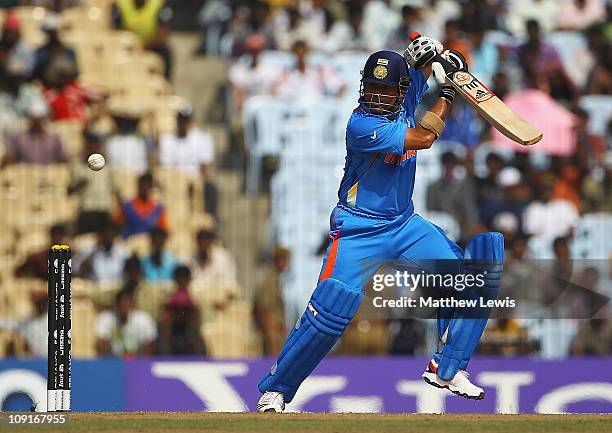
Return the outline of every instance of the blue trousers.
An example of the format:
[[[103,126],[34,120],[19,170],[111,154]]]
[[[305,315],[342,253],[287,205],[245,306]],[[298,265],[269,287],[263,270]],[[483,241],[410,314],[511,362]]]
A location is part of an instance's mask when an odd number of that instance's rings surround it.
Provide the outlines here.
[[[330,216],[330,241],[316,288],[304,313],[291,332],[275,363],[259,384],[260,392],[277,391],[284,393],[286,403],[292,400],[299,386],[333,347],[349,324],[360,304],[364,286],[384,262],[391,261],[441,261],[460,264],[463,255],[461,249],[444,235],[443,230],[420,216],[411,212],[391,218],[378,218],[360,213],[352,208],[338,205]],[[451,318],[439,316],[438,329],[440,336],[445,330]]]
[[[334,278],[357,290],[362,290],[364,286],[383,263],[390,260],[415,261],[463,259],[463,252],[453,241],[447,238],[443,230],[439,227],[415,213],[389,218],[378,218],[362,214],[351,208],[338,205],[331,214],[330,223],[330,235],[331,241],[326,254],[319,279]]]

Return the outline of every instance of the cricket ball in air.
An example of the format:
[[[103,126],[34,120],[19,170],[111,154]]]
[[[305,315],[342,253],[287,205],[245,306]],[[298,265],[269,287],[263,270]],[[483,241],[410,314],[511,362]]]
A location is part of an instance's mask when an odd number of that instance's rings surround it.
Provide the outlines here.
[[[92,154],[88,157],[88,166],[91,170],[96,171],[98,171],[102,169],[105,165],[105,159],[103,155],[96,153]]]

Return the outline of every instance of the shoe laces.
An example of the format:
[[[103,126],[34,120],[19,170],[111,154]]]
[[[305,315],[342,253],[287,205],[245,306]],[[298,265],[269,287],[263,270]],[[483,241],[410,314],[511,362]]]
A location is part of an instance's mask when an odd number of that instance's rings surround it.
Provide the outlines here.
[[[470,375],[466,370],[459,370],[468,380],[470,376]]]
[[[264,394],[261,400],[261,403],[265,403],[266,404],[274,402],[274,401],[277,397],[280,394],[276,392],[268,392]]]

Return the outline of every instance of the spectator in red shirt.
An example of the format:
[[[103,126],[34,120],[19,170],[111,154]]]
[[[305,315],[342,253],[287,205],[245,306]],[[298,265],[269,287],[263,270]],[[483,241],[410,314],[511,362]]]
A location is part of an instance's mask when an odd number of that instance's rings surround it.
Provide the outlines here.
[[[102,96],[102,94],[86,87],[81,86],[74,78],[76,74],[76,69],[73,63],[62,58],[53,62],[46,71],[45,76],[45,81],[47,84],[44,91],[44,96],[51,109],[51,116],[54,121],[71,120],[86,121],[88,104],[100,100]]]
[[[125,201],[121,204],[119,213],[115,217],[116,222],[121,228],[122,237],[127,238],[138,233],[148,233],[154,228],[159,228],[168,232],[168,223],[166,211],[163,205],[151,197],[151,192],[154,185],[154,181],[153,176],[149,173],[145,173],[138,178],[138,190],[137,195],[133,200]]]

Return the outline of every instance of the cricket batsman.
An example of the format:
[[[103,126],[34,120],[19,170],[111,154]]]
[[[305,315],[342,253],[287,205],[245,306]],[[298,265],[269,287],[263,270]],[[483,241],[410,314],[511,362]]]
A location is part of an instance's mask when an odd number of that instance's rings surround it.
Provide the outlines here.
[[[385,260],[413,262],[423,260],[439,260],[460,263],[461,272],[486,274],[484,289],[490,299],[497,297],[503,266],[503,236],[499,233],[481,233],[469,241],[464,252],[452,241],[447,238],[443,230],[414,212],[412,195],[415,179],[417,151],[429,149],[444,130],[444,122],[456,92],[446,81],[446,73],[468,69],[464,57],[455,50],[444,50],[440,41],[414,33],[403,57],[393,51],[378,51],[368,58],[362,73],[359,104],[349,119],[346,132],[347,157],[339,190],[339,202],[330,215],[330,241],[317,284],[305,311],[289,335],[275,363],[258,385],[263,394],[257,406],[258,412],[282,412],[286,404],[292,401],[300,385],[333,347],[349,325],[360,305],[363,288]],[[429,384],[469,399],[484,399],[484,390],[470,382],[466,368],[486,325],[490,309],[476,317],[466,309],[457,308],[450,311],[440,311],[438,315],[439,347],[421,377]],[[426,82],[432,73],[440,88],[439,96],[432,108],[416,124],[414,114],[428,86]],[[468,288],[460,295],[470,297]]]

